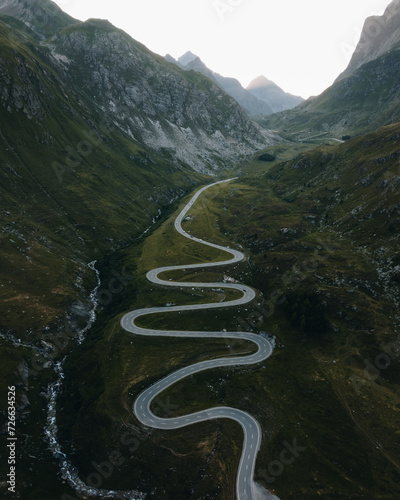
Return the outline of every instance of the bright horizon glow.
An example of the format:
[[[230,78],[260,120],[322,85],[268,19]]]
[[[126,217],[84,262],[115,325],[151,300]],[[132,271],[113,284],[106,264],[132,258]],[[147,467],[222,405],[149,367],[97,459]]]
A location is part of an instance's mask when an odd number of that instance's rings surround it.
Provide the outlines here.
[[[359,39],[365,19],[372,15],[382,15],[391,0],[338,0],[331,2],[316,0],[284,0],[277,2],[262,0],[116,0],[111,2],[103,0],[54,0],[69,15],[81,20],[96,18],[107,19],[118,28],[122,29],[151,50],[163,56],[168,53],[177,59],[189,50],[198,55],[210,69],[224,76],[237,78],[245,88],[253,78],[262,75],[273,81],[287,92],[307,98],[312,95],[318,95],[331,85],[348,64]]]

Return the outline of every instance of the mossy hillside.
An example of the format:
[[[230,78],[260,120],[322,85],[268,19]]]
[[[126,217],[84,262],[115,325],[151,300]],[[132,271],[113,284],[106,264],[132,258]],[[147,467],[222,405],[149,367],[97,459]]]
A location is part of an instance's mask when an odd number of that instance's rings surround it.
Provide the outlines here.
[[[354,234],[356,240],[360,245],[364,241],[369,246],[377,248],[381,243],[394,249],[397,239],[398,209],[399,205],[398,190],[400,179],[399,125],[392,125],[379,130],[378,132],[356,138],[336,147],[323,147],[311,153],[307,153],[289,163],[281,165],[264,176],[265,183],[272,181],[276,193],[286,201],[291,201],[294,205],[307,207],[310,215],[315,217],[314,223],[336,228],[346,234]],[[252,183],[257,183],[256,178]]]
[[[315,148],[315,144],[305,144],[288,141],[277,145],[269,147],[257,153],[256,157],[250,162],[244,166],[241,172],[251,175],[255,175],[264,173],[268,170],[281,163],[289,160],[300,155],[301,153]],[[275,160],[266,162],[259,159],[264,154],[274,156]]]

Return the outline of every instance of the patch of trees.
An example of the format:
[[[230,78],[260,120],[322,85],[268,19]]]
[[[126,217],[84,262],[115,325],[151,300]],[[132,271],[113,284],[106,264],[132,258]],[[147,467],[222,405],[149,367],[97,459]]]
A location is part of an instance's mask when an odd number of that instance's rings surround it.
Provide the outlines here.
[[[310,336],[317,337],[329,331],[329,322],[326,318],[324,308],[319,299],[318,295],[314,292],[298,292],[288,296],[283,306],[285,312],[292,325],[302,334],[306,334]]]
[[[272,162],[276,160],[276,156],[272,154],[268,153],[265,153],[258,157],[258,159],[259,161]]]

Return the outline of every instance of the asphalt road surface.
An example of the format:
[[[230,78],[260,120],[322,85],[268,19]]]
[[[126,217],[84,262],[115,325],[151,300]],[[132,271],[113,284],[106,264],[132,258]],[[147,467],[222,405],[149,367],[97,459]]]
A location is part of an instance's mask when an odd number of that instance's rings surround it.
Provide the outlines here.
[[[194,364],[176,371],[150,387],[140,394],[134,404],[134,413],[140,422],[145,426],[158,429],[177,429],[205,421],[226,418],[236,421],[242,426],[244,434],[243,450],[237,474],[236,493],[238,500],[256,500],[256,490],[253,478],[257,454],[260,447],[262,434],[260,425],[250,414],[234,408],[226,407],[217,407],[175,418],[160,418],[153,414],[150,408],[152,401],[165,390],[180,381],[196,373],[220,367],[231,367],[251,365],[265,361],[272,353],[273,347],[267,339],[256,334],[243,332],[206,332],[184,331],[164,331],[141,328],[135,324],[136,319],[149,314],[234,307],[249,303],[255,298],[255,291],[246,285],[230,283],[194,283],[166,281],[159,278],[160,274],[167,271],[196,269],[213,267],[236,263],[245,259],[244,254],[236,250],[213,244],[192,236],[183,230],[181,225],[189,210],[203,192],[213,186],[232,180],[215,183],[199,190],[180,213],[175,222],[175,228],[179,233],[193,241],[222,250],[231,255],[230,259],[214,263],[161,267],[148,272],[147,277],[152,283],[164,286],[192,288],[207,288],[234,289],[242,292],[242,297],[228,302],[180,306],[146,308],[130,312],[122,318],[121,324],[124,329],[134,334],[157,337],[164,336],[172,337],[240,339],[247,340],[256,344],[258,348],[257,352],[251,355],[235,357],[220,358]]]

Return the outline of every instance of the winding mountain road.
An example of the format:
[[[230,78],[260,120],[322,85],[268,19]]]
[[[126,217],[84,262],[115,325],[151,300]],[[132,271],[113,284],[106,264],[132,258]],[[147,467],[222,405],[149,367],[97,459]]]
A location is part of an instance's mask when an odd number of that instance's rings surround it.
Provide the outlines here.
[[[180,381],[194,374],[220,367],[246,366],[265,361],[272,353],[273,347],[267,339],[256,334],[243,332],[207,332],[185,331],[164,331],[141,328],[134,323],[137,319],[146,315],[169,312],[188,311],[240,306],[248,303],[255,298],[255,291],[247,286],[231,283],[193,283],[166,281],[159,278],[160,274],[168,271],[207,268],[237,263],[245,259],[244,253],[201,240],[190,235],[183,230],[181,224],[189,210],[203,192],[213,186],[234,180],[233,179],[212,184],[199,190],[180,213],[175,222],[175,227],[178,232],[191,240],[226,252],[232,255],[231,259],[219,262],[163,267],[152,270],[146,276],[152,283],[165,286],[195,288],[214,288],[235,289],[243,293],[241,298],[227,302],[180,306],[146,308],[133,311],[125,315],[121,320],[122,327],[129,332],[140,335],[149,336],[160,336],[194,338],[215,338],[247,340],[257,345],[258,349],[255,354],[231,358],[222,358],[197,363],[176,371],[153,385],[140,394],[134,404],[134,413],[140,422],[145,426],[157,429],[177,429],[205,421],[226,418],[236,421],[242,426],[244,434],[243,450],[237,475],[236,490],[237,500],[256,500],[256,488],[253,480],[256,460],[261,442],[262,432],[259,423],[250,414],[234,408],[226,407],[217,407],[175,418],[159,418],[150,409],[152,401],[165,390]]]

